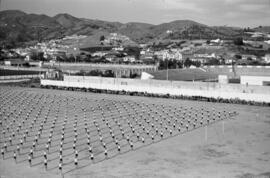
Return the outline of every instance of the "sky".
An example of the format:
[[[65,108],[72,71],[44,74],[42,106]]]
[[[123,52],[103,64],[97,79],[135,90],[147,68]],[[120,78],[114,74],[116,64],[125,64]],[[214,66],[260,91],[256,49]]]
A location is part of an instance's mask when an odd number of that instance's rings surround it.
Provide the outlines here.
[[[126,23],[127,22],[143,22],[153,24],[159,24],[176,20],[191,20],[211,26],[220,26],[224,25],[242,27],[253,27],[270,25],[270,0],[1,0],[1,5],[0,10],[21,10],[27,13],[45,14],[51,16],[53,16],[59,13],[67,13],[76,17],[102,20]]]

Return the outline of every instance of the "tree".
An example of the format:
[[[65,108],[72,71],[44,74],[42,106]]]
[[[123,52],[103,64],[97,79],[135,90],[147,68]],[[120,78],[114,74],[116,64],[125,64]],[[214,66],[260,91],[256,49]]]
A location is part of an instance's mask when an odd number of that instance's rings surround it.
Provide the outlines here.
[[[237,60],[242,59],[242,56],[238,54],[234,55],[234,56]]]
[[[113,71],[111,70],[106,70],[103,75],[103,77],[114,77],[115,76]]]
[[[190,67],[192,65],[192,61],[188,58],[184,61],[184,66],[186,67]]]
[[[243,38],[241,37],[237,37],[237,38],[233,40],[235,45],[239,46],[244,45],[243,40]]]
[[[100,41],[104,41],[105,40],[105,36],[103,35],[101,36],[100,37]]]

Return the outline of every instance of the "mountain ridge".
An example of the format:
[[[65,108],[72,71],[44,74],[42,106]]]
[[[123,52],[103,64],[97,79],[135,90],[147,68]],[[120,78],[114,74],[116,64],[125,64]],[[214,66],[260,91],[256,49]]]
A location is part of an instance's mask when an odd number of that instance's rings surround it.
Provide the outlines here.
[[[28,14],[19,10],[8,10],[6,11],[0,11],[0,32],[2,33],[0,36],[0,40],[7,40],[10,38],[20,42],[35,40],[37,39],[37,29],[39,29],[43,40],[45,39],[60,38],[66,35],[85,35],[89,36],[102,33],[100,32],[109,33],[119,33],[127,36],[132,40],[136,42],[141,43],[152,41],[156,39],[199,38],[224,38],[241,34],[241,29],[230,27],[219,26],[213,27],[190,20],[177,20],[156,25],[140,22],[131,22],[125,23],[117,22],[113,22],[75,17],[67,13],[60,13],[52,17],[44,14]]]

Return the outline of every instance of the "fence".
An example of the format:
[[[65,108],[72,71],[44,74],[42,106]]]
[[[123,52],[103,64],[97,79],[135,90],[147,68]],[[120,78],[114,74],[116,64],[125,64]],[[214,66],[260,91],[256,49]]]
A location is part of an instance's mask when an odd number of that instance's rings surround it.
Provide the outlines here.
[[[224,84],[208,82],[195,82],[173,81],[149,80],[130,79],[114,78],[91,77],[77,76],[64,76],[64,81],[41,80],[41,85],[48,86],[70,87],[85,88],[89,88],[109,90],[122,91],[122,90],[132,92],[144,92],[156,94],[184,95],[187,96],[197,96],[218,98],[231,99],[240,98],[238,99],[246,100],[262,102],[270,102],[270,87],[264,86],[249,86],[238,84]]]

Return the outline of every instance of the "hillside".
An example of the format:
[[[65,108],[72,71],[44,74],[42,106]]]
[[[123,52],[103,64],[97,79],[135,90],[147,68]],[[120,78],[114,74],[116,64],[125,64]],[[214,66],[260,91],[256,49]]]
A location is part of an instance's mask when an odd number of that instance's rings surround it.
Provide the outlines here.
[[[75,34],[80,35],[95,36],[104,34],[105,35],[112,32],[122,34],[127,36],[132,40],[138,43],[146,43],[150,41],[154,41],[157,39],[177,39],[182,38],[189,39],[223,38],[229,38],[241,34],[241,29],[238,29],[230,27],[212,27],[189,20],[179,20],[157,25],[142,23],[132,22],[124,24],[117,22],[111,22],[81,18],[78,18],[68,14],[59,14],[53,17],[50,17],[46,15],[29,14],[16,10],[0,11],[0,41],[7,41],[22,42],[34,40],[43,40],[55,38],[60,38],[66,35],[71,35]]]
[[[265,33],[270,33],[270,26],[259,26],[261,27],[257,27],[253,29],[253,30]]]

